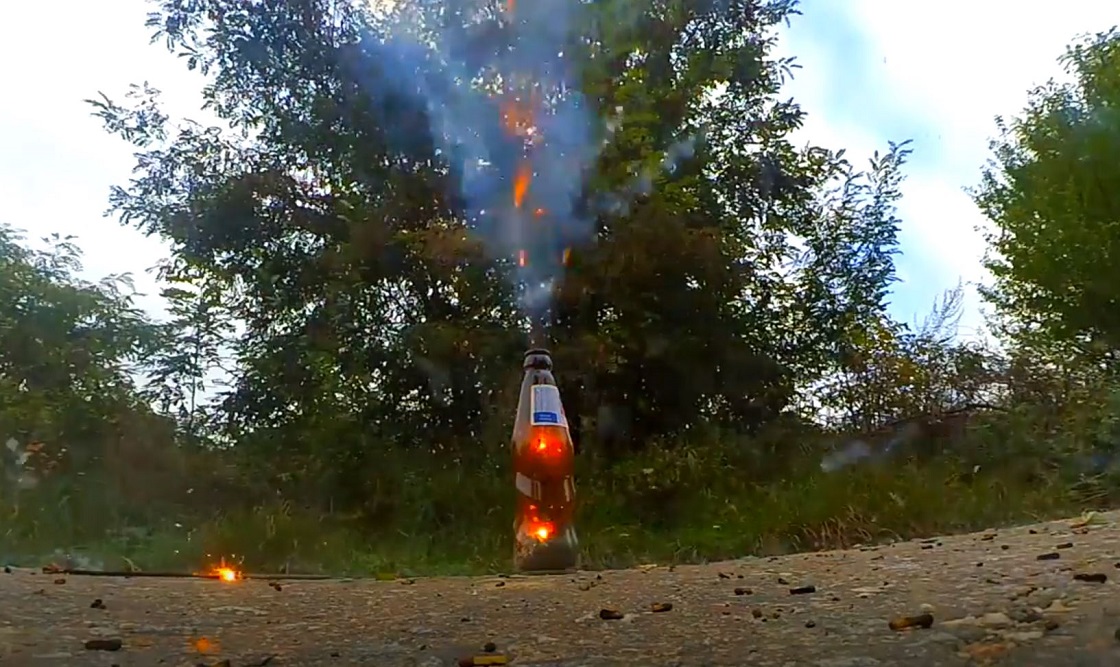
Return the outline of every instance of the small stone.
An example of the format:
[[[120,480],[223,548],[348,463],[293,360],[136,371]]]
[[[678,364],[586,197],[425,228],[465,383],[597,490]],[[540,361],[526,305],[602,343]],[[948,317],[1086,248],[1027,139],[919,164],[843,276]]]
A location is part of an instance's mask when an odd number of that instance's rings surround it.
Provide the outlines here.
[[[1010,546],[1006,544],[1002,544],[1000,548],[1005,551],[1010,549]]]
[[[1042,561],[1055,560],[1060,559],[1060,554],[1056,552],[1049,552],[1047,553],[1041,554],[1036,557],[1036,560]]]
[[[496,644],[493,642],[486,642],[483,647],[483,651],[486,653],[492,653],[496,652]]]
[[[1014,621],[1006,614],[1002,612],[988,612],[977,618],[977,623],[982,626],[987,627],[1006,627],[1014,624]]]
[[[816,623],[812,620],[808,620],[805,624],[805,627],[811,629],[816,627]]]
[[[10,566],[4,566],[3,571],[6,574],[11,574],[12,570]]]
[[[1019,608],[1011,611],[1008,615],[1015,622],[1027,624],[1036,622],[1042,619],[1041,613],[1032,608]]]
[[[815,593],[817,588],[813,585],[800,586],[802,587],[791,588],[788,592],[792,595],[798,595]]]
[[[506,583],[505,581],[497,581],[495,585],[498,588],[503,587],[507,584]]]
[[[763,613],[760,609],[756,608],[751,610],[751,614],[753,618],[758,619],[763,617]]]
[[[90,608],[103,610],[107,608],[102,599],[97,598],[90,604]]]
[[[673,609],[672,603],[655,602],[651,604],[651,612],[656,613],[662,613],[670,611]]]
[[[1079,573],[1074,574],[1073,579],[1076,581],[1088,583],[1096,583],[1098,584],[1107,582],[1107,576],[1103,573]]]
[[[778,584],[783,585],[787,585],[790,583],[783,577],[779,577],[777,581]]]
[[[1059,544],[1054,548],[1061,550],[1068,549],[1069,549],[1073,547],[1074,546],[1072,542],[1067,542]]]
[[[929,629],[933,624],[934,620],[932,614],[926,613],[913,616],[905,616],[895,618],[889,621],[889,626],[891,630],[898,631],[914,628]]]
[[[740,587],[736,587],[734,590],[734,594],[737,596],[750,595],[754,593],[750,588]]]
[[[625,614],[619,610],[604,608],[600,610],[599,615],[600,619],[605,620],[619,620],[624,618]]]
[[[53,584],[57,585],[61,585],[66,583],[66,579],[61,577],[60,577],[53,580]]]
[[[123,645],[122,639],[116,638],[95,638],[87,640],[84,644],[85,650],[98,651],[117,651],[121,649]]]
[[[718,577],[721,579],[728,579],[732,578],[732,575],[722,572],[718,572]]]

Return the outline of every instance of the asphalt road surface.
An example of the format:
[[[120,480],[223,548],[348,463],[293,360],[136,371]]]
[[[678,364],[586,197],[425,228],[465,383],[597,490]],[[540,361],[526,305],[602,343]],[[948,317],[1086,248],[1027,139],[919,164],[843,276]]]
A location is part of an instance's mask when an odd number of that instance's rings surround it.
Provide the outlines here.
[[[415,580],[237,581],[61,576],[22,569],[0,574],[0,665],[287,667],[291,665],[366,665],[378,667],[504,664],[565,667],[727,665],[849,667],[940,665],[1120,666],[1120,513],[1101,513],[1092,517],[882,546],[768,558],[750,558],[700,566],[656,567],[571,575],[419,579]]]

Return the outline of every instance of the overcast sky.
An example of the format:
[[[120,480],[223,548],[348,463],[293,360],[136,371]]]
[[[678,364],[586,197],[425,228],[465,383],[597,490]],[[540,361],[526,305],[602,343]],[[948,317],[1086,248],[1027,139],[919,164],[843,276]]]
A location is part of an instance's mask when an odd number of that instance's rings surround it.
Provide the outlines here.
[[[1024,105],[1027,89],[1059,73],[1056,59],[1075,35],[1104,30],[1120,22],[1120,4],[1107,0],[1013,2],[1009,0],[944,0],[938,3],[879,0],[803,0],[802,11],[783,38],[782,51],[796,55],[802,67],[789,91],[811,115],[801,138],[835,148],[844,147],[861,162],[890,140],[914,139],[914,150],[900,212],[903,223],[900,283],[894,294],[894,313],[910,322],[926,312],[935,297],[961,280],[971,285],[982,278],[983,240],[975,230],[983,221],[962,188],[977,183],[997,114],[1012,115]],[[164,91],[172,115],[196,116],[200,79],[158,45],[149,46],[143,0],[104,2],[64,0],[52,3],[8,3],[0,31],[0,88],[9,102],[0,106],[0,219],[38,237],[54,232],[76,235],[86,254],[86,271],[93,279],[111,273],[132,272],[139,288],[153,296],[158,288],[147,270],[166,252],[160,243],[103,217],[109,186],[126,182],[132,163],[130,147],[105,133],[82,100],[102,90],[117,97],[133,82],[147,81]],[[965,326],[980,325],[978,303],[971,288]],[[148,296],[143,305],[158,311],[159,297]]]

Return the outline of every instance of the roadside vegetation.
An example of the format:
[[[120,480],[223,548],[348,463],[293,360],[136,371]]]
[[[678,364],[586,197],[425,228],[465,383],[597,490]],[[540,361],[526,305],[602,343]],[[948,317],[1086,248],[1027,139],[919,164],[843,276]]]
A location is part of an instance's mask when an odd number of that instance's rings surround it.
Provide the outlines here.
[[[900,224],[895,210],[910,148],[902,136],[867,165],[851,164],[837,146],[796,146],[788,140],[805,113],[778,94],[792,63],[772,58],[774,28],[796,7],[777,1],[732,17],[705,1],[589,3],[568,61],[592,107],[617,114],[576,198],[592,228],[575,243],[552,309],[551,345],[560,387],[579,446],[580,537],[588,567],[696,561],[840,546],[972,529],[1120,505],[1120,229],[1120,33],[1080,38],[1064,57],[1072,80],[1040,86],[1020,115],[1001,121],[990,167],[976,175],[975,201],[991,222],[985,291],[990,337],[959,335],[963,290],[949,290],[920,327],[893,320],[888,311]],[[150,23],[157,40],[211,77],[205,96],[223,125],[214,129],[164,116],[157,90],[137,86],[121,100],[98,96],[90,110],[138,152],[135,178],[113,190],[109,202],[122,223],[167,241],[172,257],[159,269],[169,313],[160,319],[138,308],[127,275],[88,282],[73,238],[28,239],[12,226],[0,231],[0,561],[125,569],[202,569],[224,558],[251,570],[391,575],[501,571],[510,566],[513,493],[507,448],[526,336],[513,261],[496,255],[468,201],[466,181],[440,143],[439,109],[399,85],[402,75],[433,81],[429,59],[382,70],[391,22],[443,27],[424,44],[490,45],[487,20],[432,19],[437,4],[403,0],[379,15],[345,3],[297,0],[257,12],[233,0],[159,4]]]

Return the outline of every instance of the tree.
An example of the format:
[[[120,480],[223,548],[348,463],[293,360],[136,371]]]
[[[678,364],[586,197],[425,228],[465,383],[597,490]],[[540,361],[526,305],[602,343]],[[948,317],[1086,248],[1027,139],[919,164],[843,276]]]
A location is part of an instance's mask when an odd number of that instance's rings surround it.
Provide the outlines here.
[[[146,456],[158,449],[172,446],[170,438],[161,438],[168,424],[152,411],[137,391],[136,378],[143,375],[161,340],[157,328],[134,304],[127,276],[109,276],[96,283],[80,280],[81,254],[71,238],[56,235],[43,239],[47,249],[33,248],[18,231],[0,225],[0,435],[4,449],[0,458],[6,482],[17,481],[16,490],[47,476],[71,493],[77,486],[92,494],[112,492],[99,488],[109,478],[143,477]],[[82,475],[96,471],[107,475]]]
[[[1115,158],[1120,150],[1120,33],[1113,30],[1082,39],[1070,47],[1061,61],[1072,80],[1068,82],[1051,81],[1031,92],[1026,110],[1013,120],[999,120],[1000,137],[992,143],[994,157],[973,197],[994,226],[988,237],[990,248],[985,264],[996,280],[983,294],[1003,315],[1007,334],[1023,342],[1071,347],[1085,357],[1114,365],[1120,345],[1120,236],[1120,165]]]
[[[895,147],[863,174],[830,150],[794,148],[786,138],[803,120],[799,107],[775,96],[793,64],[770,59],[772,28],[795,9],[792,1],[544,3],[512,22],[495,2],[477,0],[405,1],[377,13],[360,4],[305,0],[256,3],[207,0],[195,3],[163,2],[150,19],[156,38],[211,77],[204,97],[230,129],[173,123],[159,110],[158,90],[136,86],[124,106],[104,97],[94,103],[107,128],[138,146],[137,177],[111,195],[122,221],[170,241],[175,258],[173,278],[192,283],[245,328],[235,341],[232,386],[221,398],[228,438],[299,468],[315,468],[360,499],[385,446],[445,453],[449,465],[503,443],[525,339],[522,283],[541,277],[519,269],[492,211],[515,192],[521,154],[511,149],[510,110],[498,93],[515,74],[532,78],[525,95],[543,98],[542,162],[535,174],[542,217],[563,222],[550,249],[570,258],[550,313],[553,351],[573,420],[594,422],[603,407],[628,412],[630,441],[614,443],[608,453],[616,457],[706,420],[748,430],[761,427],[788,406],[800,381],[827,365],[852,320],[882,311],[897,229],[892,209],[906,147]],[[537,48],[514,45],[527,20]]]

